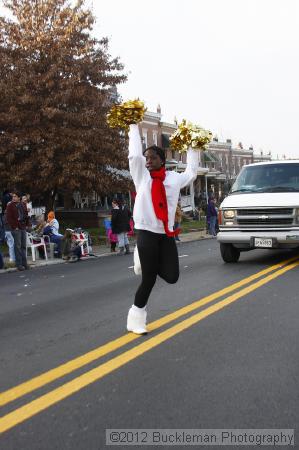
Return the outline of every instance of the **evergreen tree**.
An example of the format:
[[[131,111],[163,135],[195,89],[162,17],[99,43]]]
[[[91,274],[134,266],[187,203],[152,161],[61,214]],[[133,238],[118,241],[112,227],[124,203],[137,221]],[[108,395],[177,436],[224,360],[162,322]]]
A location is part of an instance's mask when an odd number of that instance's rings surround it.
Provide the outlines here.
[[[128,183],[119,173],[115,174],[110,168],[124,169],[127,165],[126,139],[123,135],[107,126],[106,115],[117,95],[117,85],[127,80],[118,58],[111,58],[108,52],[108,38],[94,39],[91,34],[95,19],[90,10],[84,7],[85,0],[78,0],[74,7],[68,0],[1,0],[12,18],[0,16],[0,175],[2,187],[13,186],[25,189],[33,194],[42,193],[49,207],[57,191],[70,192],[77,190],[84,194],[93,190],[103,193],[124,189]]]

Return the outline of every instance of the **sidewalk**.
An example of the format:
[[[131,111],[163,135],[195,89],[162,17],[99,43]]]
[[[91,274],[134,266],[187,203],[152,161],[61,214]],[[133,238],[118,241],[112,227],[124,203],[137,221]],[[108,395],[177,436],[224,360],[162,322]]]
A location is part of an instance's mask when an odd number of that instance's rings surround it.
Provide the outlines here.
[[[97,257],[114,256],[118,253],[110,253],[110,247],[106,245],[94,245],[92,248],[92,255],[87,256],[82,258],[82,261],[92,259],[99,258]],[[199,231],[192,231],[188,233],[184,233],[179,235],[181,242],[190,242],[205,239],[211,239],[211,236],[206,233],[206,230]],[[59,258],[49,259],[47,261],[43,259],[37,259],[34,263],[29,255],[28,262],[30,268],[43,267],[41,266],[60,264],[69,264],[69,263]],[[16,267],[0,270],[0,274],[2,273],[13,272],[17,271]],[[130,240],[130,246],[132,251],[135,244],[135,239]],[[8,257],[4,257],[4,262],[8,261]]]
[[[179,237],[181,242],[188,242],[195,241],[203,239],[209,239],[212,237],[206,233],[206,230],[200,230],[202,231],[197,231],[186,233],[180,234]],[[103,256],[114,255],[118,253],[111,253],[109,247],[105,245],[100,245],[102,246],[93,246],[93,253],[97,256]],[[137,241],[133,238],[134,239],[130,239],[130,247],[134,246],[136,242]]]

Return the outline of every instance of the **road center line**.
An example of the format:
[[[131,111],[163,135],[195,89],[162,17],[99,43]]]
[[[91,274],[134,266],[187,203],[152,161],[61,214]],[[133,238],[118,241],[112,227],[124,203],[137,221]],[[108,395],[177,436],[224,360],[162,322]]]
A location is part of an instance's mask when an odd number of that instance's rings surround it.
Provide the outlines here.
[[[114,351],[137,339],[141,339],[140,336],[130,333],[126,334],[95,349],[85,354],[75,358],[55,368],[41,374],[35,377],[5,391],[0,394],[0,407],[5,405],[29,393],[54,381]],[[149,324],[148,327],[149,331],[154,331],[171,322],[241,287],[253,281],[294,261],[298,260],[298,256],[296,256],[269,267],[227,287],[205,297],[177,310]]]
[[[85,387],[142,355],[152,349],[207,317],[248,294],[299,265],[297,261],[244,288],[239,291],[216,303],[184,320],[142,343],[134,347],[76,378],[30,402],[0,418],[0,433],[4,432],[73,394],[79,391]]]

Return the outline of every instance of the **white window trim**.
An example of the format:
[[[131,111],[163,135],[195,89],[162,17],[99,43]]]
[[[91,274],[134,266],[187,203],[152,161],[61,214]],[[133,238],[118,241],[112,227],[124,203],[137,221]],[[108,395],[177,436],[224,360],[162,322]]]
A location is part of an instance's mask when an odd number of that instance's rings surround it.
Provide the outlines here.
[[[142,132],[143,142],[144,142],[146,149],[148,146],[148,129],[144,129],[143,127]]]

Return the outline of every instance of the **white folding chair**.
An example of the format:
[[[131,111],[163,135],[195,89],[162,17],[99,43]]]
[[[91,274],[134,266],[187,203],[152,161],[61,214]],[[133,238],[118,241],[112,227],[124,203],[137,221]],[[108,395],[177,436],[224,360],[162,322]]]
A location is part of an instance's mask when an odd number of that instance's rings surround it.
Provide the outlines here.
[[[46,246],[45,242],[44,237],[34,237],[31,233],[27,232],[26,253],[26,258],[27,256],[27,252],[29,247],[31,249],[32,261],[35,261],[36,260],[35,249],[39,247],[44,247],[44,252],[46,260],[48,260],[48,258]]]
[[[54,254],[55,244],[50,241],[50,236],[48,235],[44,235],[41,237],[43,237],[46,247],[47,250],[49,254],[50,259],[53,258],[54,258]]]

